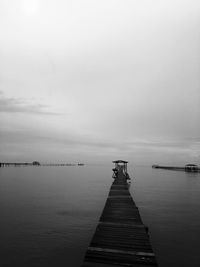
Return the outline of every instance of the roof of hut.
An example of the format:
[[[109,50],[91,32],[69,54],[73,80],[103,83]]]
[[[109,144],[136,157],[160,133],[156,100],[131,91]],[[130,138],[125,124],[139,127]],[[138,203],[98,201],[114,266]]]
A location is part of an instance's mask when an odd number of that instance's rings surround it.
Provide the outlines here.
[[[129,163],[127,161],[121,160],[117,160],[113,161],[113,163]]]

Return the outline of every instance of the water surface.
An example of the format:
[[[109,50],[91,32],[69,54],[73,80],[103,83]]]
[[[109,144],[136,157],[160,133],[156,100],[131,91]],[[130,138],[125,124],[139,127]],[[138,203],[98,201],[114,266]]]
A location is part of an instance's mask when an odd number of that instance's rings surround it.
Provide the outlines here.
[[[42,267],[49,267],[64,266],[77,267],[81,264],[86,249],[91,239],[104,205],[112,180],[111,166],[57,167],[9,167],[0,169],[0,228],[1,266]],[[129,166],[129,173],[133,178],[130,191],[139,209],[143,221],[150,229],[151,242],[157,257],[160,267],[191,266],[195,267],[199,266],[200,257],[198,251],[200,231],[200,174],[154,169],[149,167]]]

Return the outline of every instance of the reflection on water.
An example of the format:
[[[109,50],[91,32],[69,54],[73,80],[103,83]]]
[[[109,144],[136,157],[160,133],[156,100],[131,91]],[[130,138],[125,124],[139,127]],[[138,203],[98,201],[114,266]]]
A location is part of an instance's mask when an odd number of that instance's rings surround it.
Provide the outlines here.
[[[112,180],[112,163],[111,166],[57,167],[44,167],[4,168],[0,169],[0,228],[1,266],[42,267],[66,266],[77,267],[81,264],[86,249],[90,241],[103,208]],[[130,165],[128,170],[131,177],[134,177],[131,183],[130,190],[139,209],[144,223],[149,227],[151,239],[160,267],[172,266],[191,266],[195,267],[199,266],[198,241],[200,234],[200,174],[153,169],[149,167],[138,167],[132,168]]]

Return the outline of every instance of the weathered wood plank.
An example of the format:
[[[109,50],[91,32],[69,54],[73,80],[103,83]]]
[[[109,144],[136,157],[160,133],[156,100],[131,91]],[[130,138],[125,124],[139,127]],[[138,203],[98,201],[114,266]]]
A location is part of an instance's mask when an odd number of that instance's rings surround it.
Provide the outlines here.
[[[148,229],[142,222],[138,209],[135,204],[129,191],[129,186],[128,184],[122,168],[119,168],[118,176],[115,178],[109,192],[107,200],[94,235],[86,252],[84,262],[82,267],[112,267],[110,266],[143,267],[147,266],[151,267],[158,266],[149,240]]]

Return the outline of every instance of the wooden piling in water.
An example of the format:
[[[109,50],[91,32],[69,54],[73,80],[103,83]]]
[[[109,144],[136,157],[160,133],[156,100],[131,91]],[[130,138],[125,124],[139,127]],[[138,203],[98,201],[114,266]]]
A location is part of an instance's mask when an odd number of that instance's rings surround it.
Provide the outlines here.
[[[129,192],[129,186],[127,182],[127,167],[125,168],[119,165],[117,168],[117,176],[115,177],[110,189],[107,200],[94,235],[88,248],[87,249],[82,267],[110,267],[114,266],[116,267],[120,266],[133,267],[143,267],[147,266],[151,267],[158,266],[150,242],[148,232],[148,228],[143,225],[138,209],[136,206]]]

